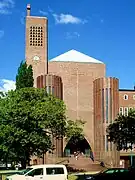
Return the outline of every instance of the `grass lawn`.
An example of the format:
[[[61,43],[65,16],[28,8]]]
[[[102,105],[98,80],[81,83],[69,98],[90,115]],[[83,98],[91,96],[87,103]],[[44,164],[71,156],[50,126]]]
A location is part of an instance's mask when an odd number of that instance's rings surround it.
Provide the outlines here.
[[[77,176],[73,175],[69,175],[68,180],[76,180],[77,178]]]

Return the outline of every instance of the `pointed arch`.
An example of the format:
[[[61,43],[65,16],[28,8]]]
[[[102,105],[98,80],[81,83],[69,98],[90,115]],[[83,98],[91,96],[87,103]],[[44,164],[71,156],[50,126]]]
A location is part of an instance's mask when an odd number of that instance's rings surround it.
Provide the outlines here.
[[[73,143],[72,138],[71,136],[71,138],[67,143],[64,149],[64,154],[65,156],[69,156],[74,155],[75,152],[83,153],[84,155],[89,156],[90,156],[90,152],[92,152],[92,148],[90,144],[87,139],[87,138],[84,137],[83,139],[79,140],[75,143]]]

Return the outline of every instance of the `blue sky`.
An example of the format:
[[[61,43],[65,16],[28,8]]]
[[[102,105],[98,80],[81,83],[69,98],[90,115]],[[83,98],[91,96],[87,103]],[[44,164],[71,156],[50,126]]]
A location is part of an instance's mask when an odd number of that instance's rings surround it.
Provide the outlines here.
[[[132,88],[135,83],[135,71],[134,73],[135,65],[135,0],[64,0],[4,0],[0,0],[0,71],[0,83],[8,83],[8,80],[15,80],[17,69],[20,63],[25,57],[25,21],[26,7],[27,3],[31,3],[31,14],[39,16],[47,16],[49,20],[49,58],[52,58],[65,52],[71,49],[74,49],[100,60],[106,64],[107,76],[113,76],[120,79],[120,88]]]

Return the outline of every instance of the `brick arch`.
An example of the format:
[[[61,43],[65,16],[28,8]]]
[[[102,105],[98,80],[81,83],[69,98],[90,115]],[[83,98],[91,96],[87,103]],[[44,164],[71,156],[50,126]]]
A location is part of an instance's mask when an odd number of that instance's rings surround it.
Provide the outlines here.
[[[90,149],[92,150],[93,153],[93,145],[91,145],[91,144],[88,137],[86,136],[84,136],[84,138],[88,144]],[[67,146],[71,139],[71,137],[69,141],[64,143],[63,150],[64,153]]]
[[[86,139],[90,146],[93,152],[94,150],[94,146],[90,139],[85,135],[84,138]]]
[[[94,150],[93,144],[86,135],[84,137],[90,146],[92,150],[93,148]],[[64,150],[70,140],[68,141],[65,140],[64,143],[63,148]]]

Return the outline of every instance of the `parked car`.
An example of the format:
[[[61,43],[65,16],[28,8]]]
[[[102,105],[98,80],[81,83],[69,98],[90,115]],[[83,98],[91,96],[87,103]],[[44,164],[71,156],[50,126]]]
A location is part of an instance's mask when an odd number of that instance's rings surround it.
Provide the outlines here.
[[[6,180],[35,180],[33,179],[38,180],[47,180],[45,179],[50,180],[66,180],[68,179],[68,175],[67,170],[65,165],[55,164],[57,165],[51,164],[53,165],[46,164],[44,165],[37,165],[31,166],[25,170],[22,171],[18,174],[17,174],[10,176],[7,177]]]
[[[115,180],[116,180],[118,176],[118,180],[120,177],[124,177],[129,175],[130,174],[130,170],[129,170],[125,168],[109,168],[109,169],[102,171],[96,174],[90,175],[86,174],[84,179],[87,180],[97,180],[104,179],[115,178]]]

